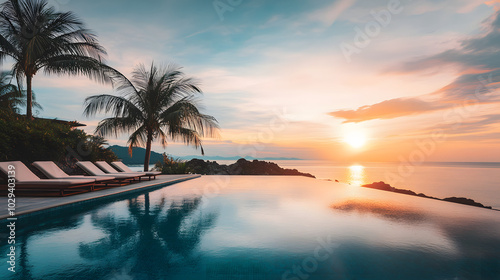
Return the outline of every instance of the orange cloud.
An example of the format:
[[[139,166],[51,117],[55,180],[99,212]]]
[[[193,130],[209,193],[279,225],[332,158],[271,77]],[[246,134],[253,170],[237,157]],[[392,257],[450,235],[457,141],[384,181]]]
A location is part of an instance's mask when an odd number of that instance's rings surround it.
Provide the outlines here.
[[[489,1],[485,1],[485,4],[491,6],[495,6],[495,9],[498,10],[499,10],[500,7],[498,5],[500,4],[500,0],[493,0]]]
[[[384,101],[373,105],[363,106],[355,110],[341,110],[328,113],[332,116],[345,119],[344,123],[351,122],[359,122],[376,119],[390,119],[408,115],[417,114],[443,109],[445,106],[429,102],[416,98],[399,98]]]

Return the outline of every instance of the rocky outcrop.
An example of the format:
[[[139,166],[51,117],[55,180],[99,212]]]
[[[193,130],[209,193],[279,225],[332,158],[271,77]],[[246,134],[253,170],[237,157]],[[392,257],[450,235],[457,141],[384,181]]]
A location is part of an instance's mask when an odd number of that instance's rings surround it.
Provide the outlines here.
[[[229,170],[227,165],[221,165],[214,161],[206,161],[198,159],[193,159],[187,162],[186,163],[186,164],[191,171],[196,174],[207,175],[230,175]]]
[[[316,177],[308,173],[302,173],[295,169],[285,169],[280,167],[276,163],[256,160],[250,161],[242,158],[233,164],[229,165],[219,164],[214,161],[206,161],[198,159],[193,159],[187,162],[188,167],[193,171],[193,173],[205,175],[275,175],[302,176],[314,178]]]
[[[448,197],[450,198],[445,198],[442,200],[446,201],[463,204],[479,207],[491,209],[493,208],[489,206],[484,206],[483,204],[476,202],[473,200],[468,198],[460,197]]]
[[[441,199],[435,197],[424,195],[426,194],[420,193],[418,194],[410,190],[403,189],[399,189],[391,186],[381,181],[382,182],[375,182],[371,184],[366,184],[361,186],[363,187],[381,190],[394,192],[409,195],[416,196],[433,199],[445,201],[462,204],[483,208],[492,209],[492,206],[486,206],[473,200],[468,198],[458,197],[452,197]]]

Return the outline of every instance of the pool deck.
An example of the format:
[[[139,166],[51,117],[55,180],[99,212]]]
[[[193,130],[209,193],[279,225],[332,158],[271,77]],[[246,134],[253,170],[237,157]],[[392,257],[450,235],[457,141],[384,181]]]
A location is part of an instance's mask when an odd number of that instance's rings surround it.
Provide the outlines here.
[[[137,192],[169,185],[201,177],[200,175],[159,175],[155,180],[139,182],[124,186],[117,187],[91,192],[84,193],[76,195],[63,197],[16,197],[15,217],[17,217],[39,211],[66,206],[71,204],[94,201],[100,199],[116,196],[121,194]],[[10,217],[8,213],[8,199],[5,195],[0,198],[0,221]]]

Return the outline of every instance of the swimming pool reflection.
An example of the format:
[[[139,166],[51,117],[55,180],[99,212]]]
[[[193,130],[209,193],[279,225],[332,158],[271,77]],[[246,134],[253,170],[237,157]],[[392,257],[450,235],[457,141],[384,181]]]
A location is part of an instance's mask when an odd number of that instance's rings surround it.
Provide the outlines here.
[[[117,219],[113,214],[101,215],[95,212],[92,216],[92,224],[105,232],[105,237],[95,242],[79,244],[79,252],[81,257],[90,260],[106,259],[109,264],[113,275],[120,271],[121,278],[125,274],[131,277],[130,279],[162,279],[179,265],[184,265],[197,259],[192,255],[199,243],[204,232],[212,227],[217,217],[217,213],[211,212],[207,214],[196,213],[202,199],[198,197],[167,202],[164,197],[152,206],[148,193],[143,196],[128,200],[128,210],[130,215],[129,219]],[[110,251],[114,254],[112,259],[109,255]],[[144,268],[153,267],[158,268],[153,270]]]

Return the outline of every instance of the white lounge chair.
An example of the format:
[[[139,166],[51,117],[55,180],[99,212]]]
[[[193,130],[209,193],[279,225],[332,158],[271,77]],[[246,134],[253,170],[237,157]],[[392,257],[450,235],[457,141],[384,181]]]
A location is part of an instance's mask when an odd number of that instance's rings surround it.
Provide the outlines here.
[[[115,169],[105,161],[98,161],[94,163],[105,172],[110,175],[124,174],[132,176],[149,177],[149,180],[151,180],[151,177],[144,172],[133,172],[135,171],[127,172],[120,172]]]
[[[117,174],[119,173],[111,174],[107,174],[105,173],[95,165],[91,162],[87,161],[80,161],[76,163],[78,164],[77,165],[90,175],[95,176],[112,176],[116,178],[114,179],[121,180],[132,180],[139,179],[140,182],[140,177],[144,176],[146,174]]]
[[[134,173],[134,171],[132,170],[122,162],[120,161],[116,161],[111,163],[111,165],[117,170],[121,172],[130,173]],[[156,180],[156,176],[161,174],[161,172],[152,171],[149,171],[145,172],[146,176],[149,176],[149,179],[150,181],[152,176],[154,180],[155,178]]]
[[[16,191],[23,191],[36,192],[39,194],[43,193],[45,194],[49,191],[58,191],[59,195],[63,196],[67,194],[65,191],[76,189],[87,189],[90,191],[94,190],[95,180],[93,179],[41,179],[37,176],[20,161],[15,161],[11,162],[0,162],[0,169],[8,178],[10,170],[8,166],[13,166],[15,173],[15,180],[16,182],[15,187]],[[8,190],[3,185],[1,190]],[[70,193],[73,194],[80,193],[84,191]]]
[[[69,175],[57,166],[54,162],[50,161],[38,161],[31,164],[39,170],[46,176],[51,179],[94,179],[97,184],[103,184],[107,186],[110,183],[115,180],[115,177],[107,175],[86,176],[80,175]]]

